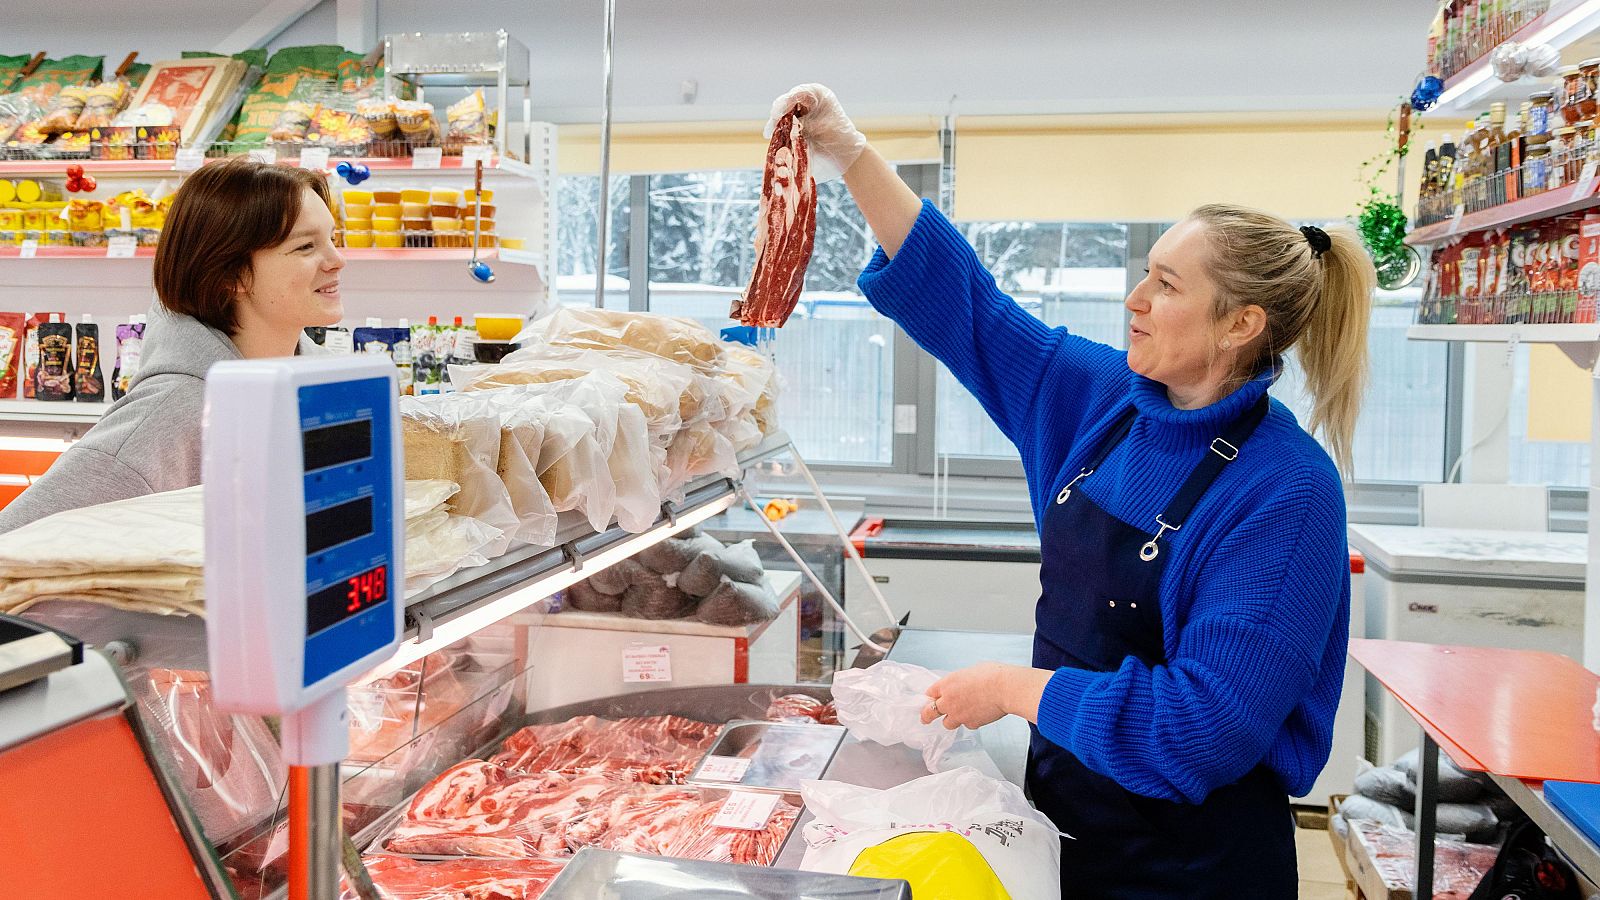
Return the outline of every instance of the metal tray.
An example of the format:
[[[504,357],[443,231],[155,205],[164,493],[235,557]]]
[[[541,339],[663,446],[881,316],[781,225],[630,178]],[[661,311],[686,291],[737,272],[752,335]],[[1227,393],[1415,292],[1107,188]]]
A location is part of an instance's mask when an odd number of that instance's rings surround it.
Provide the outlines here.
[[[762,721],[732,721],[724,726],[713,746],[687,780],[691,784],[761,790],[798,791],[803,781],[822,778],[848,731],[843,726]]]

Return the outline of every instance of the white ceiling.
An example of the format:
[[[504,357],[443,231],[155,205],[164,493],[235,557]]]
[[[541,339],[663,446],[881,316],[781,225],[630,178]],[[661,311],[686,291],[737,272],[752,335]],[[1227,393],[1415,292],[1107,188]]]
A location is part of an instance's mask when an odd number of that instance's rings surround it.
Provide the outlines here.
[[[749,0],[617,0],[615,111],[619,121],[763,117],[770,99],[797,81],[820,81],[832,85],[855,116],[943,113],[952,107],[960,114],[1384,108],[1408,92],[1420,69],[1432,0],[1340,0],[1333,2],[1246,0],[1071,2],[916,0],[816,0],[790,4]],[[508,30],[529,46],[533,55],[536,118],[565,122],[599,119],[602,0],[468,0],[376,0],[379,32]],[[114,62],[136,47],[145,61],[175,56],[179,50],[210,48],[261,8],[260,0],[149,0],[143,3],[66,0],[39,3],[6,0],[0,52],[103,53]],[[335,0],[325,0],[272,43],[276,45],[334,42]],[[680,99],[680,83],[698,81],[698,100],[690,106]]]

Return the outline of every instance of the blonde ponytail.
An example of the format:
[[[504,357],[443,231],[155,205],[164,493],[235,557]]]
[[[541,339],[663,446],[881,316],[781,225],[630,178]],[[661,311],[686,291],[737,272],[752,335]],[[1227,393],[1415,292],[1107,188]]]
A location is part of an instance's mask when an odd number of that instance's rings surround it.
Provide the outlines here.
[[[1216,204],[1199,207],[1191,216],[1204,225],[1211,252],[1210,273],[1218,288],[1216,319],[1243,305],[1258,305],[1267,313],[1264,331],[1239,357],[1239,378],[1251,378],[1288,350],[1295,349],[1314,401],[1308,429],[1323,436],[1339,469],[1349,478],[1352,472],[1354,431],[1367,378],[1367,333],[1376,278],[1374,268],[1356,231],[1348,225],[1326,227],[1331,246],[1319,255],[1299,229],[1279,217],[1244,207]]]

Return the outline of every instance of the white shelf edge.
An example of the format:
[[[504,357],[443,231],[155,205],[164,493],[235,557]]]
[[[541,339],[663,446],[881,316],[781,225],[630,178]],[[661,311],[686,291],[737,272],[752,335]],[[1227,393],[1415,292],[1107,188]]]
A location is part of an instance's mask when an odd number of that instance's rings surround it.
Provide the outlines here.
[[[1436,325],[1410,325],[1407,330],[1407,338],[1412,340],[1486,342],[1504,342],[1515,340],[1520,343],[1589,343],[1600,342],[1600,323],[1563,323],[1557,324]]]
[[[112,404],[107,402],[51,401],[21,399],[0,399],[0,421],[91,424],[99,421],[104,413]]]
[[[494,250],[501,262],[511,264],[533,266],[542,272],[545,267],[545,260],[543,255],[527,249],[510,249],[501,247]]]

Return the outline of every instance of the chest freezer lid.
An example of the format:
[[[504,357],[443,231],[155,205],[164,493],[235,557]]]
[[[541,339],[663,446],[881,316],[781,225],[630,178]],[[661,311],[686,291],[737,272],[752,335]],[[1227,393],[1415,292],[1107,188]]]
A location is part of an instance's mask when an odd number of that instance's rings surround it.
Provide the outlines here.
[[[1580,533],[1555,533],[1362,524],[1349,526],[1350,546],[1364,555],[1368,565],[1380,574],[1468,576],[1505,580],[1535,579],[1583,582],[1586,572],[1588,536]]]

